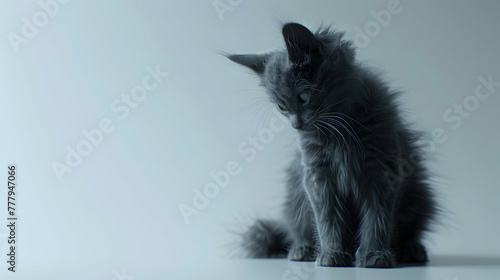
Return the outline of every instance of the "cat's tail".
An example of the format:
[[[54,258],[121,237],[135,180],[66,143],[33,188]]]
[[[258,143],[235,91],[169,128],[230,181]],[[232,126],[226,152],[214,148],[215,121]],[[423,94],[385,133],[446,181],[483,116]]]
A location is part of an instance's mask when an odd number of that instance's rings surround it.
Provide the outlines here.
[[[286,257],[288,251],[289,243],[286,227],[277,221],[265,220],[257,220],[254,224],[249,227],[242,237],[242,247],[245,252],[245,256],[251,258],[277,258]]]

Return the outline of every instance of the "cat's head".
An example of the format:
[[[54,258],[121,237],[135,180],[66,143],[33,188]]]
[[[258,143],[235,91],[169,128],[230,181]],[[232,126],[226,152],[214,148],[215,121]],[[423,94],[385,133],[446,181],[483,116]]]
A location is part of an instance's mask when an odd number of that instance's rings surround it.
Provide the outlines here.
[[[293,127],[300,130],[309,131],[314,130],[320,120],[327,121],[331,113],[351,115],[363,107],[366,97],[363,89],[359,87],[359,80],[353,75],[355,51],[351,43],[342,39],[344,33],[325,29],[313,33],[302,25],[295,23],[288,23],[283,26],[282,33],[287,48],[262,54],[243,54],[227,55],[230,60],[249,68],[259,75],[271,99],[282,113],[288,117]]]

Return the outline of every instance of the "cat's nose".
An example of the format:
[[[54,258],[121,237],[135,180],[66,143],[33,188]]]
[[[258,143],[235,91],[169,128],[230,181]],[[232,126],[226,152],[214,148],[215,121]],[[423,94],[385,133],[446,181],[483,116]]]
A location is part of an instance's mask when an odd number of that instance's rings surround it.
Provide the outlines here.
[[[301,129],[302,125],[299,123],[292,123],[292,127],[296,129]]]
[[[296,115],[292,115],[290,118],[290,121],[293,128],[297,129],[301,129],[302,127],[302,122],[300,118]]]

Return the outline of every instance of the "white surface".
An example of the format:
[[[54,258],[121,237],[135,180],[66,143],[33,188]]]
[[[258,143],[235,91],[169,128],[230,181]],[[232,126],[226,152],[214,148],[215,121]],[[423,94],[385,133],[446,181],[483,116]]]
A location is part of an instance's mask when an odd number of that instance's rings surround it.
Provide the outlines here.
[[[292,262],[282,259],[274,259],[230,260],[208,261],[193,260],[194,263],[184,266],[172,271],[158,269],[145,271],[137,271],[118,268],[110,271],[97,269],[91,270],[76,270],[69,273],[62,273],[57,271],[45,272],[39,272],[35,274],[25,273],[18,274],[16,279],[44,279],[49,277],[54,280],[63,279],[81,280],[90,279],[141,280],[158,280],[162,279],[197,280],[211,279],[226,280],[268,280],[328,280],[334,279],[351,280],[477,280],[500,280],[500,257],[488,257],[442,256],[431,256],[431,261],[427,266],[386,269],[342,268],[318,267],[312,262]]]
[[[425,280],[429,279],[452,280],[500,280],[500,258],[447,257],[434,257],[435,260],[425,267],[409,267],[390,269],[337,268],[317,267],[313,262],[291,262],[284,260],[261,260],[229,261],[207,266],[202,266],[189,274],[185,272],[175,276],[171,279],[278,279],[282,280],[333,279],[352,280],[356,279],[377,280]]]

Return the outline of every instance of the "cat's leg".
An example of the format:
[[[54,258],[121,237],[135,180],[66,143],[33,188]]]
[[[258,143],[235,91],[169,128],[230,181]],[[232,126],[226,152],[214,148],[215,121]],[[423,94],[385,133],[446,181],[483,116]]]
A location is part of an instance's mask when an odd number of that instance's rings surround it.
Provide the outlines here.
[[[314,173],[310,170],[306,171],[304,179],[304,186],[312,207],[314,213],[316,229],[319,237],[320,245],[320,249],[316,261],[317,265],[322,266],[348,267],[353,266],[353,258],[344,244],[349,230],[345,225],[348,215],[346,207],[346,200],[340,195],[336,194],[330,170],[323,170],[320,168],[315,168]]]
[[[291,245],[288,254],[288,259],[295,261],[314,261],[316,258],[316,245],[314,239],[314,215],[308,198],[302,185],[303,183],[303,168],[300,164],[300,158],[288,169],[288,194],[285,206],[285,215],[287,222],[289,235],[291,240]]]
[[[314,231],[313,226],[314,218],[309,201],[307,199],[303,190],[301,190],[301,194],[294,201],[295,207],[291,207],[288,214],[289,218],[290,235],[292,240],[290,249],[289,250],[288,259],[295,261],[312,261],[316,260],[316,246],[314,242]]]
[[[433,195],[428,185],[422,182],[420,173],[415,172],[412,177],[408,178],[402,188],[400,198],[395,212],[396,216],[395,222],[397,231],[393,240],[396,257],[399,263],[424,263],[428,260],[425,248],[421,242],[422,237],[425,231],[428,230],[430,222],[436,214],[437,210]]]
[[[410,205],[404,205],[402,208],[397,210],[396,214],[398,217],[395,224],[397,229],[396,236],[393,241],[394,245],[392,246],[394,249],[396,259],[398,263],[424,263],[428,261],[426,249],[421,242],[421,238],[425,229],[426,229],[424,224],[426,223],[425,217],[419,216],[419,213],[426,213],[422,208],[422,212],[413,212],[414,209],[418,209],[419,207],[412,209]]]
[[[387,268],[394,267],[394,258],[391,249],[392,219],[393,214],[394,194],[389,190],[380,189],[378,186],[372,185],[365,188],[366,191],[363,198],[361,213],[362,217],[360,226],[359,247],[356,253],[356,266],[362,267],[383,268]]]

